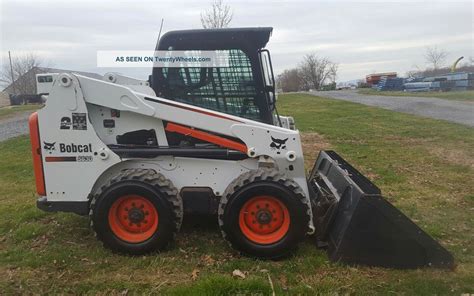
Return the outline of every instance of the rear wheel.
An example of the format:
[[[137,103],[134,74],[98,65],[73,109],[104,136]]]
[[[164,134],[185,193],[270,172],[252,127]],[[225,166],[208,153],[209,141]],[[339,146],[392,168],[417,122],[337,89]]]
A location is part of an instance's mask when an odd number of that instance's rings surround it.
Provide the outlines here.
[[[231,183],[222,197],[219,209],[219,222],[224,238],[229,241],[233,248],[252,256],[263,258],[276,258],[284,256],[293,250],[306,234],[309,221],[309,208],[301,188],[293,181],[274,170],[266,169],[259,169],[242,175]]]
[[[179,230],[182,219],[182,201],[176,188],[162,175],[147,169],[129,169],[121,172],[107,183],[94,197],[91,203],[90,214],[91,224],[98,237],[106,247],[119,252],[137,255],[165,248]]]

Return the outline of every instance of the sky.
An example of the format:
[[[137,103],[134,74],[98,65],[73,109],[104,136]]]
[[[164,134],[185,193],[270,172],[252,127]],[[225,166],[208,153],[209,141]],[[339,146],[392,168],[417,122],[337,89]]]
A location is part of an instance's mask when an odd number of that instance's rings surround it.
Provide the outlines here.
[[[447,64],[451,64],[460,56],[474,56],[474,1],[461,2],[449,1],[352,1],[348,0],[322,1],[255,1],[225,1],[233,10],[233,18],[230,27],[270,26],[274,28],[272,36],[267,46],[271,53],[275,73],[297,66],[306,54],[315,53],[339,64],[338,81],[346,81],[360,79],[371,73],[378,72],[397,71],[402,77],[409,70],[427,68],[424,53],[427,46],[435,46],[448,52]],[[200,13],[210,6],[210,1],[157,0],[153,1],[94,0],[38,0],[34,1],[12,0],[0,0],[0,48],[1,64],[7,62],[8,50],[15,56],[33,52],[41,58],[45,65],[57,68],[100,73],[114,71],[144,79],[152,72],[147,68],[98,68],[96,58],[98,50],[154,50],[158,35],[161,19],[164,18],[163,33],[173,30],[201,28]]]

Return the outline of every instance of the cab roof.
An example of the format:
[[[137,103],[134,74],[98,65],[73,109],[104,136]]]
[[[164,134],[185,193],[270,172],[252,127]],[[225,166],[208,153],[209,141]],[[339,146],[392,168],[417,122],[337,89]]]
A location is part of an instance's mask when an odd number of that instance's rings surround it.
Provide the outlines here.
[[[156,47],[156,50],[166,50],[170,49],[177,50],[206,50],[229,49],[241,48],[251,50],[264,48],[270,38],[273,28],[271,27],[251,27],[249,28],[236,28],[214,29],[177,30],[168,32],[161,37]]]

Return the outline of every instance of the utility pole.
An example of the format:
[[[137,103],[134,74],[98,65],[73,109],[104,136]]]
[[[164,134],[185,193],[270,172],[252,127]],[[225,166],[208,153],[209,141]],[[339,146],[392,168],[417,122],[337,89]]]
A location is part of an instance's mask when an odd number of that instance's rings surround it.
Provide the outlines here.
[[[13,71],[11,55],[10,51],[8,51],[10,65],[11,73],[12,84],[13,92],[14,96],[16,94],[15,83],[14,75]]]

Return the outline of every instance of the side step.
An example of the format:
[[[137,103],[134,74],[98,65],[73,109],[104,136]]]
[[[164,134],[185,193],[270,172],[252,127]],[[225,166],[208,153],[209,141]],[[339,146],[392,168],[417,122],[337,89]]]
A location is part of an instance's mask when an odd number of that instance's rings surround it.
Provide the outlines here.
[[[392,268],[416,268],[423,267],[454,268],[454,259],[450,253],[383,197],[379,188],[349,164],[334,151],[321,151],[308,179],[308,183],[313,205],[314,220],[318,240],[327,243],[327,249],[330,260],[350,264],[387,267]]]

